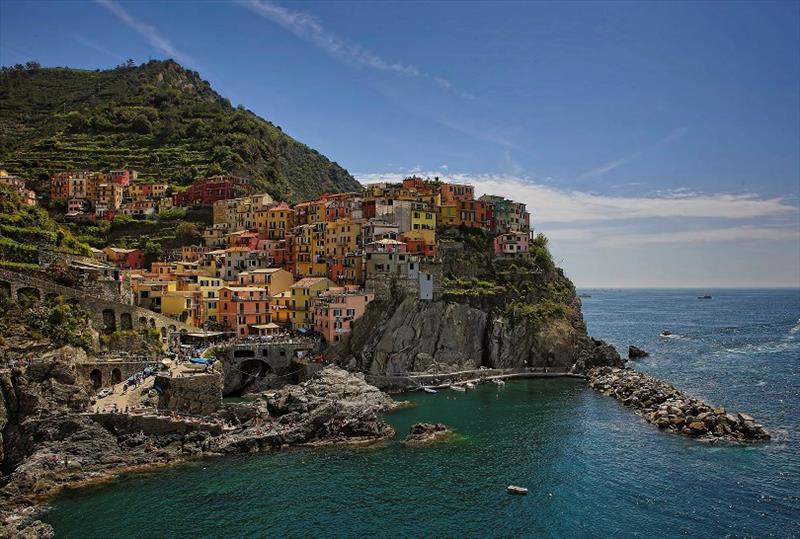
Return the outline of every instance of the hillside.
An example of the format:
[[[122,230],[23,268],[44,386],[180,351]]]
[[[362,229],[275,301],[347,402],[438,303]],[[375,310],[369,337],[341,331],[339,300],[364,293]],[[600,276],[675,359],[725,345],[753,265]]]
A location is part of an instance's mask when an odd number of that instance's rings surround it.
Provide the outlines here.
[[[16,192],[4,185],[0,185],[0,268],[5,267],[13,269],[31,269],[38,265],[40,250],[56,251],[73,254],[90,255],[88,246],[75,238],[72,233],[51,219],[47,212],[40,208],[22,205]]]
[[[140,66],[93,71],[63,68],[3,68],[0,74],[0,163],[4,168],[43,182],[47,175],[58,170],[132,168],[144,175],[179,185],[187,185],[197,178],[213,173],[231,173],[253,178],[259,188],[283,199],[309,198],[323,192],[354,190],[359,185],[347,171],[321,154],[287,135],[278,127],[241,107],[235,108],[195,72],[187,70],[175,62],[154,60]],[[33,184],[33,188],[41,191],[44,186]]]

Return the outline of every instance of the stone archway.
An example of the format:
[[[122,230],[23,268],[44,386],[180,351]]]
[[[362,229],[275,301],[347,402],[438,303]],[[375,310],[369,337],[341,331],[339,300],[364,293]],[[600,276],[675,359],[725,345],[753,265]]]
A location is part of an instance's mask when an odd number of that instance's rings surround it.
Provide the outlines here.
[[[113,309],[104,309],[102,312],[104,328],[104,332],[110,333],[115,332],[117,328],[116,321],[116,314]]]
[[[47,293],[45,297],[46,301],[52,302],[56,301],[60,296],[60,294],[54,293]]]
[[[156,322],[154,318],[150,318],[149,320],[149,324],[150,328],[155,329],[156,327]]]
[[[111,373],[111,383],[114,384],[120,383],[122,380],[121,370],[118,368],[114,368]]]
[[[0,298],[8,298],[12,297],[12,290],[11,283],[6,281],[0,280]]]
[[[90,374],[90,378],[92,385],[95,390],[102,387],[102,372],[98,369],[93,369]]]
[[[123,330],[133,330],[132,318],[131,314],[126,312],[120,313],[120,328]]]
[[[161,337],[162,339],[166,339],[167,337],[167,328],[162,326],[160,330]]]

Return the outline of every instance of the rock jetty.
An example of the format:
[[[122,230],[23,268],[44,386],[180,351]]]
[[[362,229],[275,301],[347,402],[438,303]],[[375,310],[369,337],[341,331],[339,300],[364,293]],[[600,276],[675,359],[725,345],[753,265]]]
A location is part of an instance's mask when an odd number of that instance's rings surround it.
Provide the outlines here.
[[[740,413],[736,414],[728,413],[724,408],[716,407],[684,393],[666,382],[628,368],[599,367],[588,371],[589,386],[605,395],[613,397],[634,410],[636,414],[663,430],[700,438],[707,441],[727,440],[732,441],[756,441],[770,439],[770,434],[748,414]]]
[[[428,442],[442,439],[450,435],[452,432],[446,425],[439,423],[435,424],[429,423],[416,423],[410,427],[409,433],[404,441],[408,443],[413,443]]]

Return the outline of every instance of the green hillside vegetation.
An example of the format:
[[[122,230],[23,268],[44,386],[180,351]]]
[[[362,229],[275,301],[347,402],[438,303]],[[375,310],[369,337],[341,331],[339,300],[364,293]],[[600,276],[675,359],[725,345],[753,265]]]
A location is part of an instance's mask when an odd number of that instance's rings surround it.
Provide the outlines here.
[[[280,128],[241,107],[234,107],[195,72],[187,70],[175,62],[154,60],[140,66],[93,71],[64,68],[41,68],[34,64],[1,69],[0,74],[0,164],[5,168],[39,181],[33,188],[43,192],[47,175],[62,170],[103,170],[125,168],[137,169],[145,176],[180,186],[211,174],[228,173],[253,178],[257,188],[285,201],[309,198],[321,193],[354,190],[359,185],[346,170],[314,150],[285,134]]]
[[[51,219],[47,212],[40,208],[22,205],[16,191],[4,185],[0,185],[0,267],[21,268],[32,268],[38,266],[38,253],[40,249],[45,249],[80,255],[90,255],[89,246],[79,240],[69,231]]]

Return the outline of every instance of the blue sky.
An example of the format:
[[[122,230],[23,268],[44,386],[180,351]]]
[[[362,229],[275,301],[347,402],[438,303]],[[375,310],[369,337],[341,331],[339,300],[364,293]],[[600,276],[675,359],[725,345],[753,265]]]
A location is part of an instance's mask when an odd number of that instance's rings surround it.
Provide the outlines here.
[[[536,228],[550,236],[554,253],[578,286],[800,286],[800,5],[796,2],[589,3],[321,2],[292,3],[245,0],[238,2],[5,2],[0,3],[0,63],[6,65],[36,59],[48,66],[111,67],[127,59],[173,58],[200,72],[223,95],[281,126],[284,130],[339,162],[363,181],[396,177],[413,172],[474,182],[479,189],[504,192],[529,203]]]

